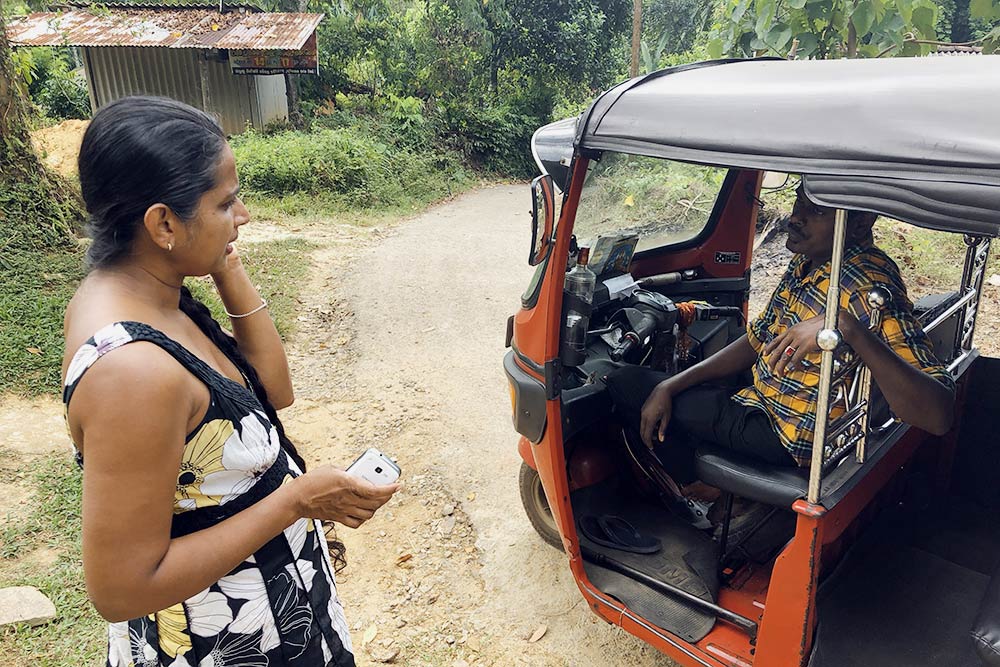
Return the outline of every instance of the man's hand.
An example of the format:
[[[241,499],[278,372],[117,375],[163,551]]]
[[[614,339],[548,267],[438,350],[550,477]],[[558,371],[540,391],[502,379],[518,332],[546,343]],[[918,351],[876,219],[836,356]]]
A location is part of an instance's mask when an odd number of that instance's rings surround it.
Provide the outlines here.
[[[816,340],[818,334],[825,326],[825,315],[818,315],[807,320],[802,321],[783,332],[766,345],[762,353],[766,359],[767,364],[773,374],[780,377],[788,370],[799,368],[802,361],[809,355],[821,352]],[[859,321],[849,311],[841,310],[839,314],[839,322],[841,327],[855,327]]]
[[[645,402],[641,411],[640,430],[641,438],[648,448],[653,449],[655,443],[653,438],[655,433],[658,442],[662,442],[665,436],[665,432],[671,417],[673,392],[668,379],[655,387]]]

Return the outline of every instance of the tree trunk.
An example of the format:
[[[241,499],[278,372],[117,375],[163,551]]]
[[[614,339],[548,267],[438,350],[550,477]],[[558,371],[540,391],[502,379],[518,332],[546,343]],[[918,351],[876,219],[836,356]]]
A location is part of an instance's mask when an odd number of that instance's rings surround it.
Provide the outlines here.
[[[16,77],[11,56],[10,46],[6,38],[5,23],[0,12],[0,188],[28,176],[35,178],[44,172],[30,140],[27,124],[27,107],[22,87]]]
[[[306,125],[304,114],[302,113],[298,88],[298,75],[285,72],[284,78],[286,89],[286,96],[288,111],[288,120],[291,126],[298,130],[304,130]]]
[[[952,17],[950,38],[953,43],[964,43],[972,40],[972,33],[970,23],[970,0],[954,0],[954,12]]]
[[[642,0],[633,0],[633,15],[630,76],[634,78],[638,75],[639,69],[639,56],[641,36],[642,10]]]
[[[286,89],[286,96],[288,111],[288,119],[293,128],[300,130],[306,129],[306,120],[301,108],[298,82],[299,74],[283,73]],[[289,0],[288,7],[285,11],[291,12],[302,13],[306,12],[308,8],[308,0]]]

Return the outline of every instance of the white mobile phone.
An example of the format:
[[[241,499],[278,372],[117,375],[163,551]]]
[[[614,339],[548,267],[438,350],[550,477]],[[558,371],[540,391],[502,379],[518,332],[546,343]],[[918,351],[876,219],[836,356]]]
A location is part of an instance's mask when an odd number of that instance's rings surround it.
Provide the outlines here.
[[[369,448],[350,465],[345,471],[377,485],[386,485],[396,482],[401,474],[401,470],[395,462],[375,448]]]

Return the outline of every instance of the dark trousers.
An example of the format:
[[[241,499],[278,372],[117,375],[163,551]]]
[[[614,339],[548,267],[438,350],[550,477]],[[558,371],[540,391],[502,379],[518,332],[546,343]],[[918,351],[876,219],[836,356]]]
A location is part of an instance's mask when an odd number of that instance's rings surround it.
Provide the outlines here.
[[[772,427],[769,417],[763,410],[742,405],[732,400],[732,395],[738,390],[730,387],[700,385],[686,390],[673,398],[671,416],[663,443],[656,443],[655,451],[667,470],[679,484],[687,484],[695,481],[694,464],[694,450],[699,442],[706,442],[763,460],[774,465],[795,466],[795,462],[782,444]],[[642,406],[658,383],[668,378],[668,374],[637,366],[627,366],[616,370],[608,376],[607,383],[616,413],[634,442],[641,443],[639,432]]]

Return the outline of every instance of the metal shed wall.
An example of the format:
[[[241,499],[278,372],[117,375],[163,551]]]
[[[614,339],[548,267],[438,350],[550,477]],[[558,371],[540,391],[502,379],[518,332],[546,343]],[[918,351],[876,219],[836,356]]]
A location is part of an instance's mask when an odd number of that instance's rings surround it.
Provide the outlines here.
[[[260,130],[270,120],[287,118],[287,102],[285,98],[284,78],[280,76],[254,76],[232,75],[228,64],[209,57],[205,63],[207,74],[207,89],[202,88],[202,59],[211,52],[195,49],[170,49],[150,47],[88,47],[82,49],[95,110],[121,97],[136,94],[149,94],[170,97],[217,115],[226,134],[242,133],[248,123]]]

